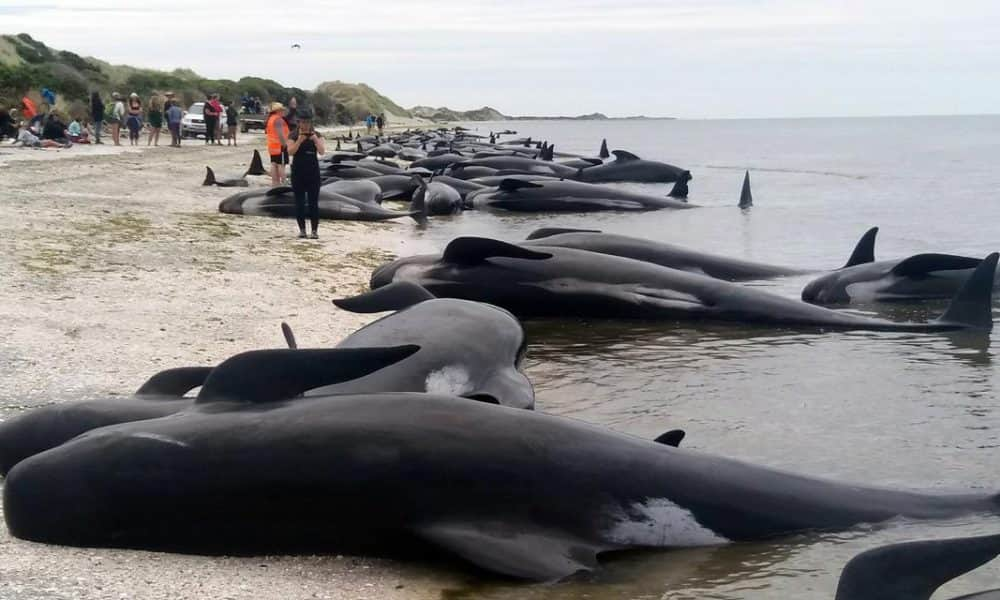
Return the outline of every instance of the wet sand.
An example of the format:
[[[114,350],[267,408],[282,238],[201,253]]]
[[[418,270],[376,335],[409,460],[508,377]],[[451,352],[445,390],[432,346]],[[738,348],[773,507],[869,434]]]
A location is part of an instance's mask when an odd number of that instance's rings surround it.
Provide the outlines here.
[[[365,289],[372,268],[393,256],[384,249],[414,225],[410,220],[384,223],[322,222],[319,241],[295,239],[295,221],[218,214],[218,201],[237,190],[201,186],[207,164],[219,175],[244,171],[254,147],[263,148],[260,136],[243,136],[239,148],[207,147],[201,142],[186,141],[184,148],[77,147],[66,150],[21,150],[0,146],[0,176],[4,183],[0,206],[0,318],[5,325],[0,341],[0,421],[36,405],[104,395],[132,393],[148,376],[161,369],[184,365],[210,365],[242,350],[284,346],[278,323],[289,321],[303,347],[332,345],[374,317],[338,311],[329,300]],[[0,515],[0,598],[436,598],[447,579],[434,569],[371,559],[335,556],[242,558],[188,556],[119,550],[66,548],[29,543],[11,538]],[[250,177],[251,185],[268,185],[268,177]]]

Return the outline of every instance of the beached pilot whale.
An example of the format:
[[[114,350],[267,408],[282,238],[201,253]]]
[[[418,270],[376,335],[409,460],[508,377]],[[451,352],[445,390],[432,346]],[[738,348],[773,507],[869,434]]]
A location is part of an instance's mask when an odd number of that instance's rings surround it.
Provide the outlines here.
[[[133,397],[103,399],[52,404],[35,409],[0,424],[0,475],[5,475],[18,463],[34,455],[59,445],[83,433],[105,426],[162,417],[178,413],[206,399],[201,393],[196,399],[185,395],[196,387],[206,385],[215,367],[185,367],[159,372],[142,385]],[[322,354],[318,351],[283,353],[279,351],[254,351],[254,356],[267,356],[275,361],[293,363],[302,362],[303,368],[326,369],[316,375],[316,379],[333,383],[361,377],[409,356],[418,350],[418,346],[407,346],[406,352],[394,351],[381,353],[393,357],[391,361],[383,360],[378,352],[354,344],[352,349],[343,349]],[[369,380],[369,392],[383,389]],[[356,359],[362,361],[356,365],[346,365],[342,362]],[[317,363],[317,356],[325,357],[325,363]]]
[[[191,405],[193,398],[185,397],[188,392],[202,385],[212,367],[181,367],[159,372],[144,383],[133,396],[51,404],[40,407],[0,423],[0,476],[5,475],[14,465],[28,457],[56,446],[84,432],[108,425],[160,417],[176,413]]]
[[[900,543],[877,548],[861,553],[850,560],[842,572],[835,600],[929,600],[936,590],[946,583],[995,559],[1000,553],[1000,535],[984,536]],[[1000,588],[966,595],[952,600],[1000,600]]]
[[[860,329],[867,330],[944,331],[963,329],[992,330],[992,290],[998,255],[994,253],[985,259],[964,284],[942,316],[928,323],[901,323],[836,311],[775,295],[762,290],[646,262],[583,250],[539,245],[520,246],[486,238],[460,237],[450,242],[441,255],[421,255],[401,258],[375,270],[370,283],[373,290],[396,281],[410,281],[421,285],[436,296],[475,300],[502,307],[521,317],[570,316],[686,320],[710,320],[842,330]]]
[[[755,262],[707,253],[677,245],[593,230],[548,227],[532,231],[521,245],[572,248],[638,260],[685,271],[701,274],[727,281],[750,281],[810,273],[819,269],[802,269]],[[859,241],[854,253],[859,254],[872,247],[875,237],[866,235]]]
[[[689,209],[697,206],[676,199],[631,191],[620,188],[565,180],[545,179],[533,179],[529,176],[503,178],[496,188],[488,188],[467,194],[465,203],[480,210],[490,209],[517,212],[567,212],[612,211],[640,211],[664,209]]]
[[[288,218],[295,218],[295,202],[292,188],[287,186],[270,188],[261,188],[237,193],[221,201],[218,210],[223,213]],[[419,222],[424,222],[426,217],[421,206],[411,206],[412,210],[408,212],[392,211],[377,204],[360,201],[340,194],[321,189],[318,205],[320,219],[371,221],[380,221],[403,217],[410,217]]]
[[[445,183],[438,181],[425,182],[422,177],[414,175],[413,182],[418,186],[412,197],[412,202],[425,205],[427,215],[448,215],[463,212],[463,200],[461,195],[456,189]]]
[[[662,162],[641,159],[634,154],[621,150],[616,150],[612,152],[617,160],[586,168],[580,169],[572,176],[579,181],[594,183],[624,182],[657,183],[672,183],[684,178],[690,181],[691,177],[690,171]]]
[[[325,182],[320,189],[342,195],[367,204],[381,204],[383,199],[382,191],[379,185],[371,180],[358,179],[360,180],[336,180]]]
[[[530,380],[518,369],[526,351],[526,339],[519,321],[504,309],[482,303],[453,299],[438,299],[419,286],[408,282],[399,282],[359,296],[333,301],[341,309],[362,313],[397,311],[356,331],[338,344],[338,348],[385,346],[405,343],[420,346],[420,351],[397,363],[365,377],[310,391],[307,395],[321,395],[325,393],[356,393],[377,391],[405,391],[439,393],[469,398],[513,407],[531,409],[534,405],[534,393]]]
[[[433,394],[389,393],[296,398],[301,389],[317,387],[308,372],[278,369],[271,361],[259,372],[254,357],[238,356],[217,367],[201,391],[215,401],[173,416],[97,429],[19,463],[9,474],[3,489],[4,516],[12,536],[32,541],[77,546],[108,546],[205,553],[246,554],[298,551],[420,555],[437,548],[494,573],[537,580],[555,580],[596,567],[600,553],[632,549],[660,549],[768,539],[813,530],[833,531],[896,519],[944,519],[966,514],[1000,512],[1000,496],[992,492],[949,494],[893,490],[818,479],[637,438],[573,419]]]
[[[219,187],[248,187],[249,184],[246,179],[246,175],[264,175],[268,172],[264,169],[261,157],[258,150],[254,150],[251,162],[247,170],[243,173],[239,175],[230,175],[220,178],[217,177],[211,167],[206,166],[206,176],[203,182],[203,186],[215,185]]]
[[[827,273],[807,284],[802,293],[802,300],[816,304],[837,304],[903,301],[950,298],[981,263],[983,259],[946,254],[929,253],[913,255],[904,259],[874,261],[874,254],[868,261],[851,263],[838,270]],[[994,292],[998,289],[999,280],[994,280]],[[873,239],[879,229],[873,228],[871,235]]]

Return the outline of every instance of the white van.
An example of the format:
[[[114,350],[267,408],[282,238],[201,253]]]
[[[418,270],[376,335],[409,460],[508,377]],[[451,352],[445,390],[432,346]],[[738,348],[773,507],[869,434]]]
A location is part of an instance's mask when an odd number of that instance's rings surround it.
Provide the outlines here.
[[[206,132],[204,120],[204,102],[196,102],[191,105],[185,113],[182,118],[180,129],[180,134],[182,138],[204,136]],[[223,125],[223,131],[225,128],[225,123],[227,115],[225,106],[220,116],[220,121]]]

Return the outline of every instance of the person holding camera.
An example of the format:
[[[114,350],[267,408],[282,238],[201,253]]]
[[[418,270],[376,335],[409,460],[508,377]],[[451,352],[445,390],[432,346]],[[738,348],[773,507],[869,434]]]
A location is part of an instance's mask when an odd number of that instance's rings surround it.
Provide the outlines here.
[[[287,153],[293,158],[291,166],[291,180],[296,206],[296,217],[299,228],[298,238],[306,238],[305,221],[307,210],[311,224],[310,239],[318,239],[318,223],[319,219],[318,204],[321,182],[320,168],[318,160],[319,156],[325,153],[325,145],[322,136],[312,128],[312,112],[305,109],[298,112],[298,129],[291,135]]]

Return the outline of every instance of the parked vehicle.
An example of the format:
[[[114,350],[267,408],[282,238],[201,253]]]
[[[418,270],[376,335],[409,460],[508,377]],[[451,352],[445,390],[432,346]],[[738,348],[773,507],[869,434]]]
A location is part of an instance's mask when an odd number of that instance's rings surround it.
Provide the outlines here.
[[[180,131],[182,138],[204,136],[206,132],[204,117],[204,102],[194,102],[188,109],[182,118]],[[224,124],[226,121],[226,109],[224,108],[219,121]]]

